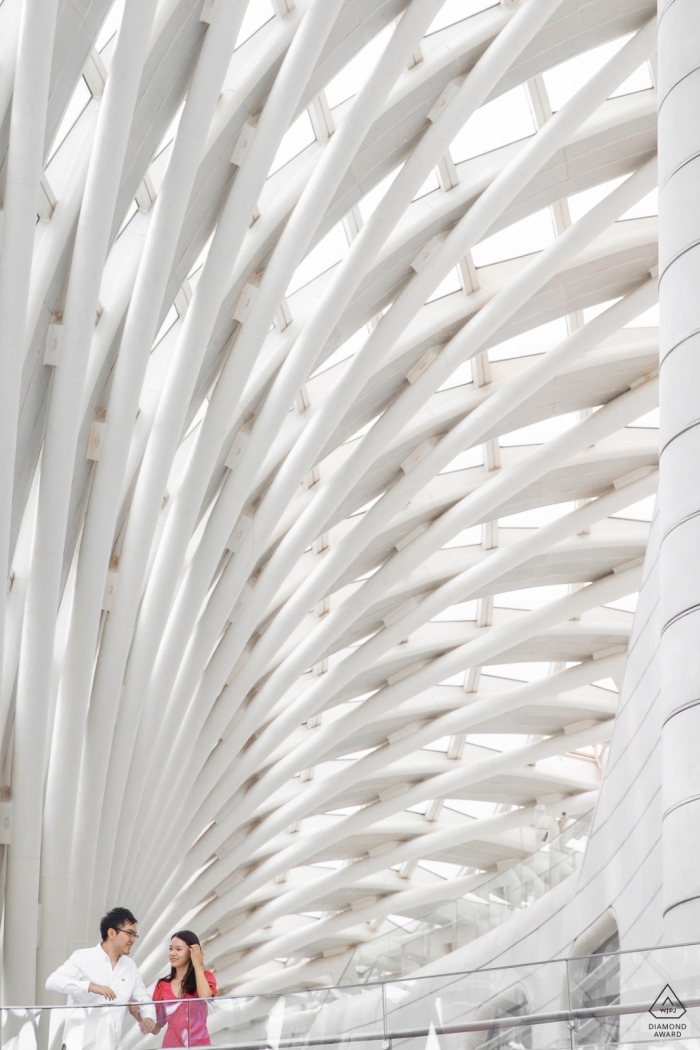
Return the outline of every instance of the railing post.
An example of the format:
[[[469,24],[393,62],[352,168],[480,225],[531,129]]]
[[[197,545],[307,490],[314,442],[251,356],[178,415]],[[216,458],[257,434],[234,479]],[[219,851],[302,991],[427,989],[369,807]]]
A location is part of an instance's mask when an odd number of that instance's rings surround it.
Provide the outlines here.
[[[386,982],[382,982],[381,985],[382,1009],[383,1033],[382,1050],[391,1050],[391,1041],[388,1035],[387,1020],[386,997]]]
[[[571,978],[570,971],[569,960],[565,959],[566,973],[567,1007],[569,1014],[569,1018],[567,1025],[569,1032],[570,1050],[575,1050],[575,1021],[573,1016]]]

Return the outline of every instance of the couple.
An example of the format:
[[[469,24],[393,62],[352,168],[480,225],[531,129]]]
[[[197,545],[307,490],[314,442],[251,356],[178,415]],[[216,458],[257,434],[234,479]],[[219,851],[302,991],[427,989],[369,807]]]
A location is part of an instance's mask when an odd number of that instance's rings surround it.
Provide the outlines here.
[[[47,991],[69,995],[68,1005],[79,1008],[123,1004],[124,1009],[77,1009],[69,1015],[64,1031],[64,1047],[68,1050],[82,1050],[87,1047],[114,1050],[120,1046],[122,1028],[126,1010],[136,1019],[142,1034],[157,1034],[166,1026],[162,1047],[211,1046],[207,1025],[208,1003],[199,1001],[218,995],[215,976],[203,967],[203,953],[198,937],[190,931],[180,931],[172,936],[169,950],[170,974],[157,982],[151,999],[136,966],[129,954],[137,937],[137,921],[129,909],[118,907],[107,913],[100,922],[101,942],[96,947],[77,951],[46,980]]]

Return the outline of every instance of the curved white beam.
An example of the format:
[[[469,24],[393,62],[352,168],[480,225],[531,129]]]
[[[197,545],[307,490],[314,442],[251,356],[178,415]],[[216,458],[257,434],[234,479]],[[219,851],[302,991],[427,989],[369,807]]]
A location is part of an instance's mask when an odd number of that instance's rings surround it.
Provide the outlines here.
[[[49,82],[58,0],[28,0],[22,5],[7,164],[2,250],[0,254],[0,573],[4,581],[9,578],[10,529],[19,398],[20,373],[31,272],[38,198],[41,180]],[[6,974],[4,989],[9,1002],[35,999],[35,954],[25,932],[37,929],[41,796],[45,749],[48,732],[44,690],[33,688],[34,666],[25,662],[21,674],[26,686],[16,710],[14,736],[14,771],[13,790],[18,822],[17,837],[7,863],[7,899],[13,900],[13,908],[6,908],[5,947],[17,959],[12,974]],[[5,628],[5,601],[0,602],[0,667]]]
[[[636,508],[656,486],[655,374],[657,330],[643,319],[655,302],[656,224],[643,198],[655,183],[655,89],[623,94],[655,45],[653,0],[577,0],[576,15],[558,0],[515,0],[425,35],[441,0],[299,0],[234,48],[248,0],[216,0],[209,24],[192,3],[134,4],[127,2],[118,38],[90,60],[107,78],[67,133],[47,172],[40,165],[51,143],[22,130],[32,194],[42,182],[41,223],[8,185],[0,289],[27,361],[12,381],[2,514],[13,535],[0,719],[16,828],[9,852],[4,958],[22,957],[7,986],[17,1002],[84,936],[106,904],[123,900],[143,921],[137,957],[155,975],[172,922],[186,920],[203,935],[223,988],[270,988],[338,976],[353,945],[371,938],[386,911],[455,899],[482,880],[487,856],[521,857],[508,825],[535,843],[533,805],[550,794],[582,807],[599,787],[632,620],[631,603],[649,528]],[[55,41],[19,45],[51,56],[30,92],[53,138],[108,5],[61,10]],[[548,90],[552,68],[623,33],[631,36],[548,120],[527,123],[527,92]],[[466,160],[453,152],[458,132],[480,149],[481,106],[521,107],[520,138]],[[18,2],[1,4],[0,108],[8,101]],[[305,148],[271,175],[276,156],[305,126]],[[8,258],[24,251],[26,268],[9,303]],[[447,859],[468,866],[438,880],[429,862]],[[486,799],[495,813],[475,822],[470,808]],[[372,53],[364,88],[351,74]],[[32,934],[42,902],[37,967]],[[527,228],[543,230],[540,242],[519,239]]]

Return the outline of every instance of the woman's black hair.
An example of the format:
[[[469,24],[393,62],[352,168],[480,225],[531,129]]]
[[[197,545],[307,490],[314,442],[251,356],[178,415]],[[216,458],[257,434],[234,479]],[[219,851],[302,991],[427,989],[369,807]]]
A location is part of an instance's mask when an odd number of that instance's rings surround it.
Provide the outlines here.
[[[197,983],[196,974],[190,957],[188,968],[182,981],[182,993],[192,996],[196,994],[197,990]],[[171,936],[171,940],[176,938],[182,941],[190,947],[193,945],[200,945],[199,937],[193,932],[188,930],[184,930],[175,933]],[[176,979],[176,973],[175,968],[171,968],[169,975],[160,980],[171,982]]]

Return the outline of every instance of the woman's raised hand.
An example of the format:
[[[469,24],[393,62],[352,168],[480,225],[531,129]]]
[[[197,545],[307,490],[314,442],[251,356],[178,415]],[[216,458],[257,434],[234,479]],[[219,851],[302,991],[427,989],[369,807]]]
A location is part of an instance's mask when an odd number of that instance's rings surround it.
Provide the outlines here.
[[[192,964],[195,969],[203,969],[203,964],[204,958],[203,951],[200,945],[196,944],[190,945],[190,956]]]

